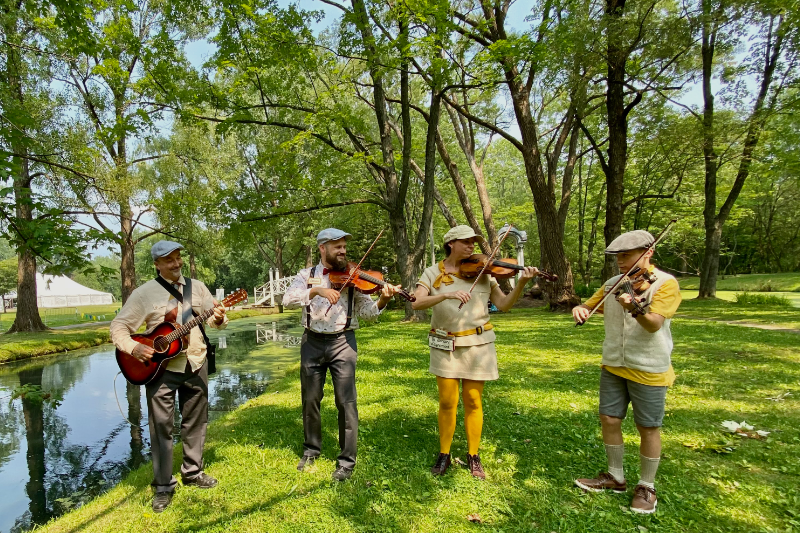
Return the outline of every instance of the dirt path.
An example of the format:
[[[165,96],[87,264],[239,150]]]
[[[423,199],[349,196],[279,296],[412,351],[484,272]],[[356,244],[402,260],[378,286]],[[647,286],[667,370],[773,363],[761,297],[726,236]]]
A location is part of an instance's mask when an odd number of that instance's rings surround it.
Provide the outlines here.
[[[685,315],[678,315],[677,318],[680,318],[692,320],[700,320],[718,322],[730,325],[753,328],[766,330],[783,332],[796,334],[800,334],[800,329],[785,328],[777,325],[765,324],[760,324],[737,321],[722,320],[711,318],[689,316]]]
[[[99,325],[107,325],[111,323],[111,321],[98,321],[94,322],[90,322],[60,326],[54,326],[50,329],[59,330],[70,329],[74,329],[83,327]]]

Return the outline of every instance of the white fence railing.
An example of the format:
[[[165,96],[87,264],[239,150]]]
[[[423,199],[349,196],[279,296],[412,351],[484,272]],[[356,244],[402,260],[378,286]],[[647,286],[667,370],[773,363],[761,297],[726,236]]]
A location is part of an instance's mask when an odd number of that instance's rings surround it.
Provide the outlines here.
[[[258,287],[254,288],[254,306],[265,306],[274,307],[276,304],[276,298],[284,294],[288,290],[295,276],[279,278],[276,270],[270,268],[270,281]]]

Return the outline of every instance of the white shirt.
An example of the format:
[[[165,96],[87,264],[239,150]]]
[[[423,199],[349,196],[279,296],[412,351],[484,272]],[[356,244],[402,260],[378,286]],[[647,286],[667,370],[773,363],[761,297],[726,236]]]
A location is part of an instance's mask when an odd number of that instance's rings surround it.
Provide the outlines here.
[[[283,297],[283,305],[287,307],[295,307],[302,306],[301,325],[307,327],[307,307],[310,303],[311,314],[310,329],[318,333],[336,333],[344,330],[347,318],[348,289],[343,290],[339,301],[328,309],[331,303],[325,298],[317,295],[309,301],[310,290],[308,286],[311,268],[307,268],[300,271]],[[377,302],[368,295],[355,290],[353,301],[352,317],[349,329],[358,329],[359,325],[357,317],[370,318],[378,316],[382,311],[378,307]],[[329,276],[323,273],[324,266],[320,263],[316,267],[314,279],[320,281],[312,284],[312,288],[331,288]]]

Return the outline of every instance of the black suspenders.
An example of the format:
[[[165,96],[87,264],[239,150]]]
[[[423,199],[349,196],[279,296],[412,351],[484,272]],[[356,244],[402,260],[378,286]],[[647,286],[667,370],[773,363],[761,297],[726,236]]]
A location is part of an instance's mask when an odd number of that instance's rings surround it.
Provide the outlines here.
[[[348,294],[347,319],[343,330],[346,330],[350,327],[352,318],[352,313],[354,297],[354,288],[350,286]],[[306,306],[306,328],[310,330],[310,318],[311,312],[310,299],[309,301],[309,305]],[[309,280],[306,288],[311,289],[312,287],[310,279],[314,277],[316,272],[316,264],[310,271]]]

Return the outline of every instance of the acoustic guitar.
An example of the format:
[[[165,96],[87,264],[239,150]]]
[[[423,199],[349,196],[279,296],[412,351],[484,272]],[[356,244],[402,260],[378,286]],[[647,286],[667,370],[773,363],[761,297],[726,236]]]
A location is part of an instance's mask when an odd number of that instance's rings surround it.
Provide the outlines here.
[[[206,320],[215,312],[213,307],[195,317],[184,325],[166,321],[143,333],[130,335],[132,339],[155,350],[151,360],[142,362],[130,354],[116,348],[116,360],[123,375],[133,385],[143,385],[161,376],[166,368],[166,363],[185,349],[184,338],[192,329]],[[242,289],[231,294],[220,303],[226,307],[230,307],[248,298],[246,290]]]

